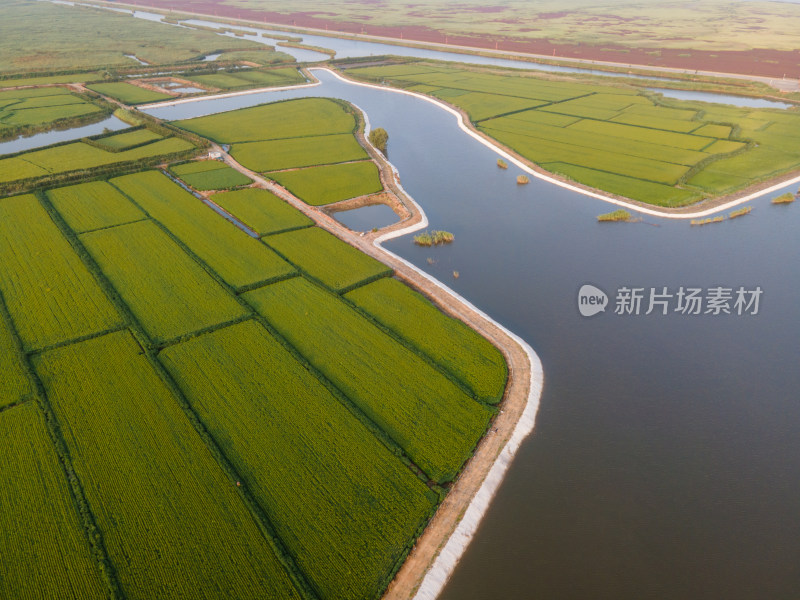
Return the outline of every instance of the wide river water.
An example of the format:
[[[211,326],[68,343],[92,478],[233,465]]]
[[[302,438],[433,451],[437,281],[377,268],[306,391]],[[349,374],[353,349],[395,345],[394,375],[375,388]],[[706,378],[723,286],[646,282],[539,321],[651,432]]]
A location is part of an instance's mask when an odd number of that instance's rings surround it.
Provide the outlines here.
[[[800,204],[774,207],[769,200],[784,190],[754,201],[752,214],[719,224],[692,228],[688,222],[647,217],[642,223],[597,223],[596,216],[614,207],[533,178],[525,187],[515,184],[517,169],[498,170],[494,153],[459,130],[454,117],[428,102],[401,94],[342,83],[326,72],[315,72],[324,84],[312,88],[190,103],[148,111],[161,118],[178,119],[291,97],[326,96],[346,99],[366,111],[373,127],[384,127],[389,135],[388,157],[398,169],[404,187],[426,211],[432,228],[454,232],[455,243],[441,248],[417,248],[408,235],[385,246],[435,276],[531,344],[544,362],[545,384],[535,431],[522,446],[482,525],[442,596],[446,600],[517,598],[620,600],[698,598],[753,599],[795,598],[800,588],[800,317]],[[625,287],[645,289],[644,314],[651,288],[734,288],[763,289],[757,315],[687,315],[673,312],[678,300],[670,299],[669,314],[614,315],[615,293]],[[610,309],[589,319],[578,314],[577,291],[590,282],[611,295]]]

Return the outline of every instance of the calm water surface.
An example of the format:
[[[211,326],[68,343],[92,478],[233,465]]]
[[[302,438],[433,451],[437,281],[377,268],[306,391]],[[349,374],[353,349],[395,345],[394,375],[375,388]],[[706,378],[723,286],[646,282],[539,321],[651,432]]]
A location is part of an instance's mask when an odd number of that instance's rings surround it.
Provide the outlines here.
[[[500,171],[493,153],[458,130],[454,118],[429,103],[398,94],[348,85],[317,71],[324,84],[311,89],[188,104],[150,112],[173,120],[293,96],[326,95],[349,100],[367,112],[372,124],[389,132],[389,153],[406,189],[427,212],[431,228],[452,231],[456,241],[449,246],[425,249],[414,246],[409,235],[386,246],[431,273],[528,341],[544,364],[545,385],[535,432],[524,444],[478,532],[442,598],[449,600],[514,598],[571,599],[796,599],[800,585],[800,324],[798,305],[800,298],[800,205],[771,206],[767,197],[753,202],[752,215],[704,228],[655,218],[633,224],[598,224],[595,217],[610,206],[537,180],[518,187],[515,167]],[[589,281],[612,295],[621,287],[761,287],[764,291],[757,316],[615,315],[612,310],[588,319],[579,315],[576,302],[578,288]]]
[[[61,142],[74,140],[103,133],[106,129],[115,131],[131,127],[116,117],[112,116],[101,121],[91,124],[63,130],[55,130],[18,138],[0,143],[0,155],[14,153],[37,148]]]
[[[368,231],[374,228],[381,228],[397,222],[400,220],[396,213],[387,205],[380,204],[334,213],[333,215],[335,219],[350,229],[357,232]]]

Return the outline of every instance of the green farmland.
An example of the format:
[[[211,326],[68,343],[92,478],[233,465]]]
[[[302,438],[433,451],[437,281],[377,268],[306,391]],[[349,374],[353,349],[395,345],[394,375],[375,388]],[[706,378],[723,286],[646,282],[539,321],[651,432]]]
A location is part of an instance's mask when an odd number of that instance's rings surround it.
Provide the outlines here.
[[[267,190],[256,188],[247,188],[212,195],[210,200],[216,204],[262,236],[302,228],[312,225],[313,221]]]
[[[218,190],[225,190],[253,183],[248,177],[219,161],[197,161],[174,166],[170,169],[172,173],[194,189],[199,191]]]
[[[0,436],[4,442],[3,461],[0,465],[0,501],[4,507],[0,517],[0,551],[3,557],[3,576],[0,580],[0,598],[62,598],[66,600],[100,600],[108,597],[108,586],[101,573],[100,566],[94,558],[78,514],[71,501],[69,487],[47,431],[44,416],[33,401],[0,413]]]
[[[464,110],[477,129],[544,169],[590,187],[657,206],[676,207],[724,194],[800,167],[800,151],[789,140],[800,133],[800,113],[733,107],[660,98],[629,85],[604,85],[544,75],[477,71],[466,68],[408,64],[404,65],[347,69],[349,74],[371,81],[379,81],[434,96]]]
[[[370,160],[357,162],[317,166],[270,173],[265,174],[308,204],[315,206],[320,206],[364,195],[380,192],[383,188],[378,170],[374,163]]]
[[[89,85],[88,88],[98,93],[118,100],[126,104],[131,105],[155,102],[172,98],[171,95],[151,90],[126,82],[114,82]]]
[[[166,176],[168,171],[198,188],[196,176],[228,176],[230,168],[217,161],[185,161],[195,145],[144,127],[0,159],[0,167],[67,173],[80,169],[96,179],[58,187],[42,177],[35,192],[0,199],[0,433],[8,443],[0,472],[0,500],[7,509],[0,518],[0,551],[9,561],[0,578],[0,596],[6,598],[228,599],[378,600],[489,426],[506,383],[507,368],[497,348],[393,279],[392,269],[317,226],[309,217],[266,189],[251,187],[207,194],[213,208]],[[337,101],[299,100],[253,109],[252,143],[275,143],[269,154],[321,193],[333,188],[342,199],[381,189],[376,167],[355,138],[356,116]],[[166,144],[184,145],[159,171],[107,172],[112,157],[151,156]],[[216,206],[257,232],[247,232],[215,211]],[[437,338],[438,350],[419,334],[425,328]],[[222,132],[220,123],[205,118],[203,128]],[[263,132],[276,132],[284,138],[266,139]],[[303,110],[313,112],[311,128]]]
[[[135,146],[120,150],[109,148],[115,144],[115,138],[119,137],[123,138],[122,147],[130,143],[130,131],[102,137],[85,141],[71,142],[22,153],[8,158],[0,159],[0,185],[15,185],[27,190],[41,181],[58,180],[91,171],[100,168],[112,169],[123,165],[142,165],[155,162],[164,158],[177,157],[194,154],[196,147],[193,143],[178,137],[153,137],[150,142],[138,143]],[[144,137],[137,131],[137,138]]]
[[[301,84],[306,82],[304,77],[296,68],[284,67],[275,69],[261,70],[245,70],[190,76],[185,78],[206,87],[218,88],[224,90],[230,90],[254,87],[275,87]],[[293,62],[294,58],[284,53],[259,52],[255,55],[260,61],[279,62]],[[225,53],[222,58],[227,59],[237,58],[237,53]],[[253,57],[243,58],[242,59],[247,60]]]
[[[65,87],[49,87],[0,91],[0,139],[13,137],[23,134],[27,135],[59,126],[73,126],[99,120],[109,114],[110,110],[93,103]]]

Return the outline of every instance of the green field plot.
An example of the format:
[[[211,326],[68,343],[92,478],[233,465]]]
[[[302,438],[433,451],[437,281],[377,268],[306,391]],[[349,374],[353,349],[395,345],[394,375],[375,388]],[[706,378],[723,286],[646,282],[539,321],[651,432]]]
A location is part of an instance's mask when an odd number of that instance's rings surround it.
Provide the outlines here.
[[[625,112],[610,119],[616,122],[647,128],[685,133],[694,132],[703,123],[699,121],[692,121],[660,117],[656,111],[646,114],[639,112],[633,112],[625,111]]]
[[[268,173],[268,177],[279,183],[308,204],[318,206],[329,204],[347,199],[378,192],[383,189],[377,166],[371,161],[358,162],[310,167],[300,169]]]
[[[213,73],[211,74],[197,75],[184,78],[203,86],[226,90],[254,86],[251,81],[239,77],[234,73]]]
[[[156,343],[174,338],[241,317],[246,312],[208,273],[152,222],[144,221],[80,235],[83,243],[146,332]]]
[[[480,92],[470,92],[458,96],[458,106],[464,109],[472,121],[477,121],[497,115],[524,110],[542,105],[543,101],[535,101],[525,98],[519,98],[508,96],[501,96]],[[435,91],[433,95],[448,101],[452,99]]]
[[[18,355],[10,327],[0,315],[0,409],[8,405],[17,403],[31,392],[31,386],[24,368]]]
[[[138,130],[116,134],[98,139],[94,141],[95,144],[109,151],[122,151],[127,149],[163,139],[163,136],[157,134],[147,129],[138,129]]]
[[[86,143],[77,142],[25,153],[15,157],[0,160],[0,183],[6,183],[30,178],[91,169],[121,163],[132,162],[162,156],[174,155],[192,150],[195,146],[188,141],[178,138],[168,138],[120,152],[109,152]]]
[[[582,120],[578,117],[574,117],[552,113],[544,112],[536,110],[528,110],[511,114],[503,118],[512,121],[525,123],[533,126],[540,124],[562,127],[568,126]]]
[[[655,144],[663,147],[676,148],[688,150],[699,151],[715,141],[715,139],[697,134],[688,134],[658,130],[606,121],[584,119],[569,125],[569,129],[602,135],[619,139]]]
[[[412,64],[348,69],[348,74],[407,88],[419,89],[468,110],[467,100],[474,92],[492,96],[499,101],[526,98],[552,102],[546,105],[479,121],[477,128],[533,162],[567,176],[583,184],[640,201],[663,206],[685,205],[708,195],[727,193],[800,167],[797,139],[800,135],[800,114],[790,111],[745,108],[661,98],[627,85],[550,80],[550,75],[479,73],[469,67],[434,67]]]
[[[3,441],[3,459],[0,464],[0,548],[3,564],[0,580],[0,598],[57,598],[67,600],[99,600],[108,598],[107,584],[102,579],[98,562],[93,557],[65,476],[48,435],[44,419],[33,401],[0,414],[0,437]]]
[[[705,148],[705,152],[709,154],[722,154],[734,152],[742,149],[747,145],[742,142],[737,142],[721,139],[713,142]]]
[[[400,446],[431,479],[442,482],[451,480],[472,452],[487,426],[491,410],[468,396],[446,377],[413,352],[400,344],[336,296],[302,278],[294,278],[247,293],[243,296],[268,320],[270,324]]]
[[[541,164],[553,162],[562,162],[588,168],[594,167],[598,170],[606,171],[647,181],[672,185],[688,171],[688,167],[652,159],[581,146],[579,138],[573,144],[530,136],[526,136],[487,128],[481,128],[487,133],[533,161]],[[625,151],[621,146],[620,151]]]
[[[349,599],[378,597],[391,571],[438,500],[434,494],[279,343],[258,324],[250,320],[165,349],[160,357],[213,437],[219,440],[226,455],[230,458],[302,570],[324,598]]]
[[[236,144],[232,148],[231,155],[240,163],[250,169],[259,172],[343,162],[369,158],[366,152],[351,133],[339,134]]]
[[[711,137],[723,140],[727,139],[730,135],[732,130],[730,126],[714,124],[706,124],[694,131],[693,134],[696,135]]]
[[[171,95],[151,90],[126,82],[113,82],[111,83],[100,83],[87,86],[90,89],[100,94],[114,98],[126,104],[131,105],[153,102],[172,98]]]
[[[19,335],[26,349],[36,349],[110,329],[121,324],[120,318],[100,287],[36,198],[30,195],[0,199],[0,263],[3,275],[0,279],[0,288]]]
[[[278,69],[262,70],[242,70],[234,72],[218,73],[203,75],[190,76],[185,79],[207,86],[225,89],[231,89],[260,86],[269,87],[306,83],[305,77],[295,68],[287,67]],[[229,60],[236,58],[232,53],[225,53],[222,58]],[[288,55],[282,54],[291,61],[294,60]],[[267,57],[276,55],[273,53],[263,55]]]
[[[545,168],[557,174],[564,175],[581,183],[621,196],[631,198],[648,198],[648,202],[655,205],[668,207],[683,206],[695,202],[701,198],[701,194],[698,192],[629,177],[617,174],[590,169],[570,164],[560,163],[542,163]]]
[[[211,32],[170,26],[112,11],[107,11],[81,5],[69,6],[47,2],[32,2],[24,0],[7,0],[0,4],[0,73],[18,73],[39,71],[47,73],[73,70],[139,66],[134,60],[125,56],[131,54],[150,64],[172,64],[193,60],[212,52],[233,49],[263,51],[264,46],[255,42],[238,38],[224,37]],[[102,81],[106,73],[89,72],[79,76],[78,81]],[[45,26],[57,22],[57,27]]]
[[[314,227],[275,235],[264,238],[265,242],[294,264],[301,270],[333,290],[340,292],[347,290],[363,282],[391,274],[392,269],[321,229]]]
[[[710,169],[707,169],[702,171],[690,178],[687,183],[690,185],[695,186],[709,193],[724,193],[745,185],[748,180],[743,177],[739,177],[733,174],[714,171]]]
[[[146,218],[145,214],[112,186],[105,182],[97,181],[49,190],[47,195],[53,205],[65,221],[74,232],[80,233],[128,223]]]
[[[237,492],[235,483],[226,475],[128,332],[119,332],[35,356],[34,365],[41,378],[78,476],[127,599],[299,598],[290,579]]]
[[[505,117],[483,121],[479,127],[509,133],[515,136],[521,134],[537,139],[576,146],[582,149],[588,149],[646,159],[652,159],[660,162],[691,166],[709,157],[707,153],[661,145],[644,141],[614,137],[602,129],[610,124],[600,121],[585,120],[567,127],[554,127],[542,124],[521,123]],[[591,128],[579,127],[580,123],[589,123],[599,125]],[[628,163],[619,165],[624,169]]]
[[[352,133],[355,129],[356,122],[353,114],[348,113],[341,104],[329,99],[307,98],[257,106],[188,120],[178,121],[174,124],[178,126],[221,143],[229,143],[341,133]]]
[[[0,126],[16,126],[35,125],[80,117],[94,114],[101,115],[107,112],[100,107],[89,102],[85,103],[22,109],[14,107],[10,110],[5,109]]]
[[[163,225],[198,257],[224,280],[235,288],[241,288],[285,277],[296,271],[271,250],[225,219],[203,203],[159,172],[149,171],[125,176],[111,180],[113,184]]]
[[[194,189],[202,191],[228,189],[252,183],[252,179],[219,161],[198,161],[191,163],[187,163],[171,167],[170,171]]]
[[[109,111],[98,106],[73,93],[67,88],[54,87],[56,88],[41,88],[0,91],[0,136],[10,137],[23,133],[30,133],[47,129],[48,125],[74,121],[81,122],[92,119],[91,115],[96,115],[98,119]]]
[[[296,229],[313,225],[313,221],[302,213],[267,190],[256,188],[247,188],[212,195],[210,200],[231,214],[246,225],[261,235],[271,234]]]
[[[400,337],[425,354],[463,383],[482,401],[493,403],[502,399],[507,375],[505,360],[497,348],[464,323],[446,315],[420,294],[395,279],[385,278],[349,292],[346,297]]]

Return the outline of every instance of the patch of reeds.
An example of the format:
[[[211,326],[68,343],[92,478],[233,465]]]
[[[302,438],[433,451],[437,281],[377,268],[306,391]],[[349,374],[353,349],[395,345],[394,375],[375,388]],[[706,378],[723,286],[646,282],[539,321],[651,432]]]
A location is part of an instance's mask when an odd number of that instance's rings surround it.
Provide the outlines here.
[[[796,198],[792,193],[788,192],[777,197],[772,200],[772,204],[788,204],[794,202]]]
[[[497,166],[502,169],[506,169],[508,168],[508,164],[501,158],[498,158],[497,162]]]
[[[529,183],[529,178],[525,175],[518,175],[516,180],[518,184],[525,184]]]
[[[454,235],[449,232],[437,230],[434,230],[430,232],[425,232],[414,236],[414,243],[421,246],[431,246],[450,243],[454,240]]]
[[[749,214],[752,210],[752,206],[747,206],[733,211],[729,214],[729,218],[732,219]]]
[[[713,218],[701,219],[692,219],[689,223],[693,226],[700,226],[709,224],[714,223],[718,223],[724,221],[725,217],[721,215]]]
[[[596,219],[600,222],[626,222],[631,221],[631,215],[628,211],[621,209],[612,212],[599,215]]]

